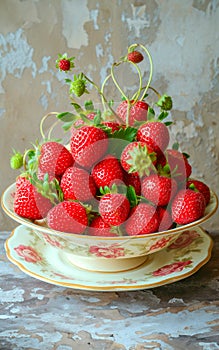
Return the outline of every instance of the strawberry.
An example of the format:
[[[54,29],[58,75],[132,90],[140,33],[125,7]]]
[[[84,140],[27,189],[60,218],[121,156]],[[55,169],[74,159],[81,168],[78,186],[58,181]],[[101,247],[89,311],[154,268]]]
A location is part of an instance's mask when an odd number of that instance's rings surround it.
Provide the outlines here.
[[[156,174],[152,174],[142,179],[142,193],[145,198],[157,206],[166,206],[172,199],[175,195],[177,190],[177,185],[176,181],[172,178],[167,177]]]
[[[74,62],[73,64],[74,57],[67,58],[67,54],[60,55],[59,53],[58,58],[56,61],[56,67],[60,69],[58,70],[64,71],[66,72],[72,70],[70,69],[74,67]]]
[[[155,208],[152,206],[148,204],[144,203],[141,203],[133,208],[132,209],[129,218],[126,223],[125,225],[125,229],[128,235],[132,236],[136,235],[147,234],[152,233],[157,231],[159,226],[159,220],[158,215]]]
[[[144,175],[149,175],[150,171],[155,169],[154,168],[154,164],[156,164],[156,156],[154,152],[149,148],[145,142],[141,142],[135,141],[130,143],[126,146],[122,152],[121,157],[121,164],[124,170],[128,172],[133,173],[140,176],[140,177]]]
[[[75,167],[69,167],[62,176],[60,186],[63,192],[64,198],[66,200],[74,200],[85,201],[85,202],[90,200],[93,199],[96,193],[96,187],[93,179],[87,171],[78,167],[74,166]]]
[[[108,138],[106,133],[101,129],[94,126],[82,126],[74,132],[71,138],[70,145],[72,155],[75,161],[81,166],[85,168],[90,168],[106,153],[108,146]]]
[[[72,201],[64,201],[59,203],[50,210],[47,215],[47,223],[49,228],[59,231],[63,232],[79,234],[82,234],[85,230],[88,224],[88,219],[86,211],[84,207],[80,203]]]
[[[173,200],[172,205],[172,217],[175,222],[180,225],[182,225],[190,223],[195,221],[201,218],[204,214],[205,209],[206,205],[205,203],[205,199],[202,193],[193,191],[194,190],[188,189],[183,189],[178,192]]]
[[[186,187],[194,190],[198,191],[204,195],[206,203],[207,206],[210,200],[210,196],[211,196],[209,187],[203,182],[199,180],[195,180],[189,179],[186,184]]]
[[[59,143],[51,141],[49,141],[44,143],[41,147],[39,161],[39,166],[40,170],[44,173],[48,173],[55,176],[61,176],[69,166],[72,166],[74,161],[73,160],[71,153],[68,151],[66,147]]]
[[[116,122],[112,121],[106,121],[101,123],[109,128],[111,128],[112,132],[113,133],[118,130],[122,127],[123,127],[122,125]]]
[[[162,207],[157,207],[157,211],[159,219],[159,226],[158,231],[160,232],[168,230],[172,228],[173,226],[173,221],[172,217],[170,213],[166,208]]]
[[[116,112],[126,125],[134,126],[132,125],[134,125],[136,121],[146,121],[147,119],[148,104],[146,102],[142,101],[130,101],[130,108],[128,118],[127,117],[127,112],[129,105],[127,101],[127,99],[119,104],[116,110]]]
[[[60,70],[67,71],[71,70],[70,69],[70,62],[67,58],[67,60],[65,59],[61,59],[63,60],[60,60],[58,65],[59,65]]]
[[[104,221],[101,216],[98,216],[93,219],[89,227],[88,234],[92,236],[113,237],[117,236],[113,231],[111,228],[111,226]]]
[[[176,181],[181,183],[185,182],[187,178],[191,175],[192,171],[192,168],[188,161],[187,157],[184,154],[177,150],[173,149],[167,149],[165,152],[166,159],[164,158],[161,159],[161,163],[163,166],[168,163],[170,170],[169,168],[172,177],[175,177]]]
[[[137,132],[137,140],[140,141],[144,142],[152,149],[157,153],[159,154],[165,151],[169,143],[170,138],[169,133],[167,126],[163,123],[158,121],[155,121],[151,122],[147,122],[139,127],[138,131]]]
[[[129,52],[127,56],[127,60],[132,62],[136,64],[141,62],[144,58],[144,57],[140,52],[135,50],[136,51]]]
[[[38,193],[35,187],[31,184],[29,180],[24,177],[20,176],[16,183],[16,189],[14,201],[14,210],[16,214],[20,216],[31,220],[35,220],[44,218],[52,207],[51,201],[47,198]]]
[[[102,187],[106,186],[111,187],[113,183],[118,184],[122,182],[123,182],[123,170],[117,158],[111,155],[106,155],[108,156],[95,165],[91,173],[97,187]]]
[[[117,193],[107,193],[101,197],[99,204],[99,212],[103,220],[110,225],[117,226],[123,223],[127,218],[129,213],[130,207],[129,201],[128,200],[125,195]]]
[[[15,152],[17,151],[13,150],[13,154],[11,158],[10,159],[10,165],[12,169],[18,169],[22,167],[23,163],[23,155],[19,152]]]
[[[88,93],[88,91],[86,89],[86,81],[87,80],[83,79],[83,75],[78,75],[80,76],[75,76],[73,81],[71,81],[70,86],[70,93],[74,93],[73,94],[78,97],[82,96],[85,92]]]

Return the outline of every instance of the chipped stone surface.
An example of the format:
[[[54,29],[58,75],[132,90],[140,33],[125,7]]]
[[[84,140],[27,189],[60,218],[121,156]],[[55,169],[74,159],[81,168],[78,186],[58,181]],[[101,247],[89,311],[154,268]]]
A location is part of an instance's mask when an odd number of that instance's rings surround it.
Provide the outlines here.
[[[130,44],[139,42],[147,46],[153,58],[154,70],[152,85],[159,90],[172,95],[174,106],[171,116],[174,121],[172,128],[172,135],[181,145],[181,150],[190,154],[193,168],[193,176],[202,179],[208,183],[215,192],[219,195],[219,121],[218,117],[219,103],[219,38],[218,34],[219,12],[219,2],[215,0],[167,0],[133,1],[115,0],[109,4],[108,0],[97,1],[93,0],[71,0],[48,0],[44,2],[36,0],[23,1],[4,0],[0,2],[0,96],[0,157],[1,161],[0,180],[0,193],[15,180],[16,174],[10,169],[9,162],[12,147],[23,152],[39,137],[39,122],[44,115],[52,111],[62,112],[71,109],[67,86],[63,87],[65,75],[56,71],[55,62],[58,53],[68,52],[72,56],[77,56],[76,74],[83,70],[96,82],[101,84],[106,76],[114,59],[122,56]],[[127,72],[122,71],[120,75],[120,83],[126,86],[128,93],[135,88],[132,77],[128,77]],[[13,229],[14,223],[0,210],[0,229]],[[115,88],[106,86],[106,95],[112,94],[110,99],[118,100],[121,96]],[[219,216],[215,215],[206,227],[216,229],[219,224]],[[146,63],[144,78],[148,77],[148,67]],[[96,96],[94,90],[91,97]]]
[[[214,241],[214,246],[211,260],[195,274],[184,280],[157,288],[153,288],[148,290],[124,292],[103,292],[81,291],[48,284],[28,276],[7,260],[3,246],[9,232],[0,232],[0,302],[0,350],[9,350],[33,349],[57,350],[128,350],[159,349],[172,350],[179,349],[198,350],[219,349],[219,303],[218,292],[219,270],[218,258],[219,254],[219,231],[210,234]]]

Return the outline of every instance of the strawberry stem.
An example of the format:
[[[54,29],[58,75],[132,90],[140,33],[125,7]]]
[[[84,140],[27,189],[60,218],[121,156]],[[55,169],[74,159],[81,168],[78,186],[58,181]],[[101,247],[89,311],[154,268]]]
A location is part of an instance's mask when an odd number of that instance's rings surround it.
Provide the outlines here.
[[[141,102],[143,100],[146,93],[150,85],[152,79],[153,71],[153,64],[151,56],[149,52],[146,47],[141,44],[134,44],[130,46],[128,50],[130,50],[137,47],[137,46],[141,47],[144,52],[145,52],[148,57],[150,65],[150,72],[148,82],[144,90],[141,98],[140,99]]]
[[[51,112],[47,114],[41,119],[40,126],[40,132],[43,139],[44,141],[46,138],[46,137],[43,130],[43,125],[45,121],[49,116],[53,115],[57,115],[60,113],[56,112]],[[54,125],[51,127],[52,129],[50,132],[49,130],[49,137],[51,134],[51,132],[53,129],[55,125]]]

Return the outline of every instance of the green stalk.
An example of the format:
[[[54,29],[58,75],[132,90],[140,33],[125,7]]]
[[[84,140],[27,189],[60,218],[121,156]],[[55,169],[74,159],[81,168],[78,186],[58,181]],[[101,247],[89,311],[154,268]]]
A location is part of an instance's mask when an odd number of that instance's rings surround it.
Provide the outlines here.
[[[43,129],[43,125],[45,121],[49,116],[54,115],[58,115],[58,112],[51,112],[47,114],[41,119],[40,126],[40,132],[43,139],[44,140],[46,139]]]

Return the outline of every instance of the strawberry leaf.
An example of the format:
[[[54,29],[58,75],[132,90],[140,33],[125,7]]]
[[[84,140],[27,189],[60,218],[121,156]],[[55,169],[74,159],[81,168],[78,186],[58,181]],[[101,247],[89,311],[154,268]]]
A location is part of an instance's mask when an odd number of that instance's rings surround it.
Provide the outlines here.
[[[86,111],[94,111],[94,106],[92,101],[90,99],[89,101],[85,101],[84,106]]]
[[[168,115],[168,112],[162,111],[158,117],[158,120],[161,121],[165,119]]]
[[[75,115],[69,112],[64,112],[57,115],[58,120],[59,119],[63,122],[70,122],[75,120]]]
[[[131,142],[135,139],[137,133],[137,129],[132,127],[128,127],[124,129],[122,128],[121,128],[113,133],[110,132],[108,135],[110,138],[116,138],[124,140]]]
[[[147,113],[147,120],[153,120],[155,117],[155,112],[153,108],[149,107]]]

